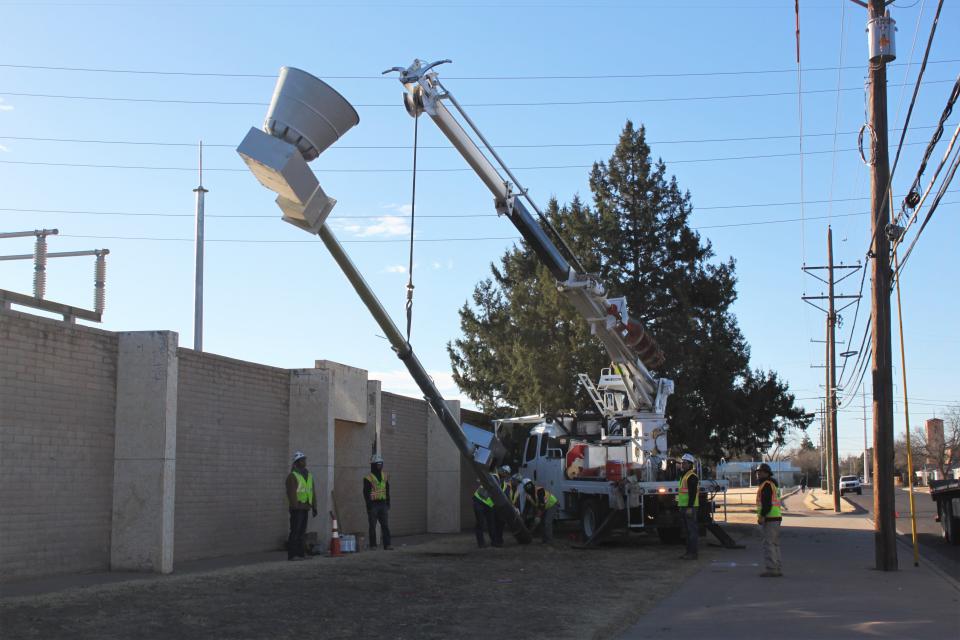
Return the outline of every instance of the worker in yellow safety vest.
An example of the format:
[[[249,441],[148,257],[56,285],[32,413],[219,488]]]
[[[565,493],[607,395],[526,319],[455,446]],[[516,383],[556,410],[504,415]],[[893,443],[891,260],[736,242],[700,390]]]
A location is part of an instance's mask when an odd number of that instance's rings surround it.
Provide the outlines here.
[[[306,455],[301,451],[295,451],[293,455],[292,466],[285,483],[290,519],[290,529],[287,544],[288,560],[302,560],[306,557],[304,541],[308,520],[308,512],[312,511],[313,518],[317,516],[317,509],[316,490],[313,477],[306,466]]]
[[[376,529],[378,521],[380,525],[384,550],[392,550],[388,516],[390,505],[390,487],[387,474],[383,470],[384,461],[382,456],[378,453],[372,455],[370,461],[370,473],[363,478],[363,494],[366,505],[368,519],[369,549],[373,550],[377,548],[377,538]]]
[[[526,501],[531,501],[536,514],[541,520],[543,526],[542,533],[542,542],[545,544],[552,542],[553,536],[553,523],[556,517],[556,506],[558,503],[558,498],[545,488],[538,485],[529,479],[524,479],[522,489],[525,494]]]
[[[756,471],[758,482],[758,488],[756,499],[758,522],[761,528],[765,567],[765,571],[760,574],[761,577],[782,577],[782,568],[779,539],[782,517],[780,489],[773,477],[771,468],[768,464],[764,463],[758,466]]]
[[[686,534],[686,553],[679,559],[696,559],[698,555],[698,520],[697,516],[699,508],[699,479],[695,471],[696,459],[691,453],[684,453],[681,459],[682,474],[678,485],[677,503],[683,528]]]
[[[490,539],[491,546],[498,547],[502,546],[502,538],[498,541],[496,533],[497,526],[494,505],[494,501],[482,484],[479,484],[473,495],[472,503],[475,517],[475,534],[478,548],[486,548],[485,533]],[[489,473],[491,480],[496,484],[501,483],[497,475]]]

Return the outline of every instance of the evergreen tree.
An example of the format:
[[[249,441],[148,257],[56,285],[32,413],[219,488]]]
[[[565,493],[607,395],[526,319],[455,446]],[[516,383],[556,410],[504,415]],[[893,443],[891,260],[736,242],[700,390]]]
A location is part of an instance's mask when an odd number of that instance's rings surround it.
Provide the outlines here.
[[[626,296],[632,317],[642,322],[662,347],[667,359],[654,374],[675,380],[676,392],[667,404],[671,445],[711,457],[759,453],[775,442],[781,443],[788,427],[805,428],[810,421],[775,373],[749,368],[749,348],[730,309],[736,297],[735,261],[715,262],[712,246],[687,224],[692,210],[689,192],[682,192],[662,161],[652,161],[644,130],[628,122],[608,163],[595,163],[589,176],[594,205],[590,208],[577,197],[562,207],[553,199],[545,213],[588,272],[597,274],[612,296]],[[609,362],[600,341],[590,335],[587,324],[557,290],[555,279],[523,242],[502,255],[499,265],[491,265],[492,276],[475,287],[472,306],[466,303],[460,312],[463,337],[448,345],[455,383],[486,412],[498,415],[562,410],[586,406],[587,398],[577,386],[576,373],[584,372],[593,377]]]

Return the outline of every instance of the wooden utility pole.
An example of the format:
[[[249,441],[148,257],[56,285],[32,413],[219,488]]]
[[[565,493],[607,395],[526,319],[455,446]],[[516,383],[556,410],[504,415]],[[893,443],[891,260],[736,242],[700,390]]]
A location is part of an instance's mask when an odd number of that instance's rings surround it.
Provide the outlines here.
[[[840,513],[839,475],[840,477],[837,426],[836,340],[835,331],[839,311],[854,303],[850,301],[838,310],[834,304],[837,299],[859,300],[860,295],[835,295],[835,285],[859,270],[860,265],[835,265],[833,260],[832,230],[828,225],[827,234],[827,248],[828,264],[824,266],[802,266],[803,270],[827,285],[829,294],[817,296],[802,296],[803,300],[826,313],[825,360],[825,383],[826,395],[824,415],[826,430],[825,440],[827,455],[826,468],[828,493],[832,494],[835,512]],[[836,281],[834,276],[835,270],[850,270]],[[826,280],[813,272],[825,269],[827,276]],[[827,308],[821,307],[815,301],[827,301]]]
[[[837,422],[836,352],[835,330],[837,321],[834,302],[834,274],[832,232],[832,228],[828,226],[827,234],[828,256],[828,286],[827,345],[828,354],[827,365],[827,395],[830,414],[831,462],[831,474],[832,478],[831,487],[835,512],[840,514],[839,465]]]
[[[894,468],[892,381],[892,359],[890,309],[891,275],[890,266],[890,241],[886,231],[890,218],[887,194],[890,179],[888,149],[886,64],[895,59],[893,22],[887,13],[885,0],[869,0],[868,31],[870,35],[868,111],[873,137],[871,172],[872,304],[872,370],[873,404],[875,565],[877,570],[890,571],[897,570],[895,515],[893,472]]]

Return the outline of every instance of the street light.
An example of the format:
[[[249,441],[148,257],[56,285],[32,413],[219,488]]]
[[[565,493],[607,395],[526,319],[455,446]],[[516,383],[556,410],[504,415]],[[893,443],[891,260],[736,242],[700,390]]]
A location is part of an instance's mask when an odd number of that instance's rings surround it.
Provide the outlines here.
[[[395,352],[412,376],[462,456],[472,465],[476,475],[521,543],[530,543],[531,535],[499,484],[492,479],[485,466],[473,457],[475,448],[414,351],[325,222],[336,202],[324,192],[308,164],[360,121],[356,111],[345,98],[323,81],[301,70],[282,67],[262,129],[251,128],[236,150],[261,184],[277,194],[276,202],[283,214],[282,219],[320,238],[383,332]]]
[[[282,67],[262,129],[251,128],[237,150],[253,174],[264,186],[278,194],[276,202],[282,211],[284,220],[312,233],[318,233],[337,201],[326,195],[307,163],[313,160],[359,122],[359,117],[348,101],[326,83],[299,69]]]

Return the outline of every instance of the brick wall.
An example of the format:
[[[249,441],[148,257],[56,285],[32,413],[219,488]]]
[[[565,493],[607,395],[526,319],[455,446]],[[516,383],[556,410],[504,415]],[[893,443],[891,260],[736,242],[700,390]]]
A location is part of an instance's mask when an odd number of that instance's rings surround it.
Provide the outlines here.
[[[422,533],[427,531],[426,496],[427,442],[427,413],[430,409],[425,401],[384,392],[382,396],[381,435],[381,447],[385,460],[385,470],[390,474],[391,502],[390,525],[392,535]]]
[[[109,565],[112,504],[117,338],[113,333],[14,312],[0,313],[0,575],[20,577],[107,569]]]
[[[283,483],[289,470],[288,431],[289,371],[185,349],[179,349],[175,530],[174,562],[189,559],[276,549],[287,533],[289,522]]]

